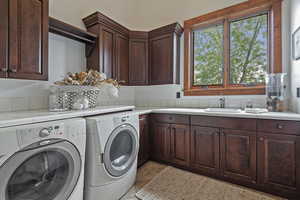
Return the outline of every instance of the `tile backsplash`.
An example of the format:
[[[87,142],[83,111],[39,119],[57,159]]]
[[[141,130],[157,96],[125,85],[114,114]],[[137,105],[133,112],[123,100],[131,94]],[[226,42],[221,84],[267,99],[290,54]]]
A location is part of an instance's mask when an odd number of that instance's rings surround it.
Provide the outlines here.
[[[143,86],[135,88],[135,105],[138,107],[187,107],[196,108],[219,107],[219,98],[224,96],[195,96],[191,97],[183,96],[182,90],[182,86],[178,85],[162,85],[160,86],[146,86],[148,87]],[[264,108],[266,104],[266,97],[263,95],[247,95],[243,96],[225,96],[225,100],[226,107],[237,108],[244,108],[249,101],[253,106],[253,107]],[[181,93],[181,98],[177,99],[176,95],[177,91]]]

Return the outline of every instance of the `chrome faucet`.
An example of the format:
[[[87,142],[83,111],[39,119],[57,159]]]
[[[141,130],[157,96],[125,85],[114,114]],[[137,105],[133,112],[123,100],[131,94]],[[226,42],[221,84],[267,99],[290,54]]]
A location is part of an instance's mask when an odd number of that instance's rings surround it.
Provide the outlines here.
[[[223,97],[219,99],[219,107],[221,108],[225,108],[225,97]]]

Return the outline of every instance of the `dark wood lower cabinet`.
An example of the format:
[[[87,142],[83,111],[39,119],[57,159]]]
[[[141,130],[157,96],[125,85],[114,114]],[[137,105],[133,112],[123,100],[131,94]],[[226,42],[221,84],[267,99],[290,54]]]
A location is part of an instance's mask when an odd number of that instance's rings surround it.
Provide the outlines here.
[[[197,126],[192,126],[191,129],[191,156],[190,160],[191,168],[192,168],[205,174],[212,174],[214,175],[219,174],[220,162],[220,158],[219,154],[220,150],[219,145],[219,130],[218,128],[214,128]]]
[[[190,151],[189,146],[190,135],[189,130],[189,126],[185,125],[177,124],[172,124],[171,127],[171,144],[170,142],[171,150],[171,154],[170,159],[171,157],[171,162],[177,165],[184,166],[189,166],[189,161]]]
[[[299,195],[300,191],[300,136],[283,135],[273,134],[259,133],[258,142],[258,176],[259,184],[261,185],[270,191],[275,191],[279,193],[283,192],[289,196],[295,196]]]
[[[185,166],[185,167],[189,166],[189,155],[190,157],[189,148],[190,135],[189,132],[189,126],[181,124],[173,124],[163,123],[151,122],[151,136],[152,140],[151,145],[151,158],[155,160],[174,164],[180,166]]]
[[[275,124],[282,124],[282,121],[274,120],[269,120],[268,123],[275,127],[282,130],[282,132],[274,128],[267,129],[261,120],[250,119],[251,124],[244,125],[237,122],[246,121],[246,119],[241,119],[217,117],[203,117],[181,115],[163,114],[151,114],[151,130],[150,134],[151,146],[151,153],[150,157],[154,160],[177,166],[190,171],[250,187],[277,195],[296,200],[300,200],[300,136],[297,136],[300,131],[297,127],[297,122],[290,121],[284,123],[290,125],[283,128]],[[256,124],[260,124],[261,130],[263,127],[266,132],[256,131]],[[206,127],[207,124],[212,127]]]
[[[150,154],[150,144],[149,129],[148,116],[146,115],[142,115],[139,120],[140,128],[140,136],[139,140],[140,142],[139,147],[138,162],[138,166],[140,166],[142,165],[149,160]]]
[[[244,131],[240,130],[222,129],[221,132],[220,144],[221,150],[221,163],[222,175],[227,178],[239,181],[244,182],[256,183],[256,132]]]
[[[170,124],[152,122],[151,125],[151,158],[158,161],[169,162],[170,162],[171,148],[170,149],[171,140]]]

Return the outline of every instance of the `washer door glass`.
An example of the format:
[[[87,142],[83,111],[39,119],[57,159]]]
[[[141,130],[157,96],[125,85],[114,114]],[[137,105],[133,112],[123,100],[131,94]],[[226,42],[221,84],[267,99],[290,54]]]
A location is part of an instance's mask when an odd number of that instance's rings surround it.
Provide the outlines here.
[[[4,185],[3,191],[5,195],[5,200],[67,200],[75,187],[79,178],[81,169],[81,162],[80,155],[76,148],[71,144],[67,142],[61,142],[56,144],[18,153],[7,162],[3,169],[6,174]]]
[[[131,167],[136,160],[137,152],[137,143],[138,145],[137,137],[137,133],[135,129],[130,125],[122,125],[114,130],[109,139],[106,145],[104,157],[104,162],[107,170],[112,176],[117,177],[124,175]]]
[[[7,199],[10,200],[33,199],[31,200],[40,199],[52,199],[58,194],[65,184],[67,180],[69,172],[70,167],[68,162],[64,155],[58,152],[51,151],[47,151],[38,154],[34,156],[21,165],[15,172],[10,179],[7,186]]]

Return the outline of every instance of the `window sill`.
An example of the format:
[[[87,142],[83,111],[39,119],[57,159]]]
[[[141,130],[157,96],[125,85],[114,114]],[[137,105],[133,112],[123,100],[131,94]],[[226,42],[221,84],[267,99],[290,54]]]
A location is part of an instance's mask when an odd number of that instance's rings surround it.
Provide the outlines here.
[[[261,86],[259,87],[245,87],[227,88],[215,88],[201,89],[197,88],[189,89],[184,91],[184,96],[211,96],[234,95],[265,95],[265,86]]]

